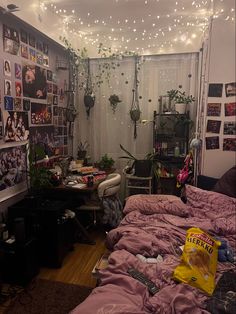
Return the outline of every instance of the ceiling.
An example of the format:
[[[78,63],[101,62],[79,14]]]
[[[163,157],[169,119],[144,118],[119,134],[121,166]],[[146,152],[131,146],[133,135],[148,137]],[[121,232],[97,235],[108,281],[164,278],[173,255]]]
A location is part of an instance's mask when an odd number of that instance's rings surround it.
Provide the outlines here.
[[[33,0],[29,1],[21,0],[0,0],[0,6],[5,7],[12,2],[20,7],[20,11],[13,13],[17,16],[54,39],[59,42],[59,35],[65,36],[74,47],[79,48],[86,47],[91,57],[97,56],[97,47],[101,42],[105,48],[111,48],[115,52],[133,51],[143,55],[188,52],[199,51],[204,33],[213,17],[223,19],[231,23],[235,23],[235,0],[115,0]]]

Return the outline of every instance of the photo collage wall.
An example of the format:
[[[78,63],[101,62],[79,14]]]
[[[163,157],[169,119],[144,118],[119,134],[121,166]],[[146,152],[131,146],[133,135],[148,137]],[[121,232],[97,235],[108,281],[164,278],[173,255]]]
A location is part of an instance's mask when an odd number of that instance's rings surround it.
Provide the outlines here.
[[[229,151],[236,152],[236,104],[235,100],[236,94],[236,82],[231,82],[225,84],[221,83],[217,84],[213,83],[209,84],[208,97],[218,97],[219,101],[210,102],[210,99],[208,98],[207,111],[206,116],[207,114],[206,133],[211,134],[211,135],[206,136],[206,150],[218,149],[222,149],[224,151]],[[220,99],[225,95],[227,101],[222,102]]]
[[[27,140],[31,144],[36,144],[42,146],[49,157],[54,156],[64,156],[68,155],[68,132],[67,111],[66,104],[67,100],[63,87],[68,85],[68,71],[56,71],[54,50],[43,40],[34,35],[33,32],[15,28],[9,25],[3,24],[2,29],[3,50],[1,54],[0,63],[1,78],[0,83],[0,156],[1,161],[0,168],[0,191],[19,182],[22,178],[18,176],[16,179],[8,180],[10,173],[17,172],[18,160],[23,168],[23,158],[25,158],[24,148]],[[15,159],[14,164],[7,159],[8,155]],[[53,58],[54,63],[49,61]]]

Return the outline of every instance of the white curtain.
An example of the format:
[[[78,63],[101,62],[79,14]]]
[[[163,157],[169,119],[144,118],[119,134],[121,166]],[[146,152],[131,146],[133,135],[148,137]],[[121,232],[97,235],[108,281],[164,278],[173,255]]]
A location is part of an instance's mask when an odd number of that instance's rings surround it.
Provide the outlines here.
[[[128,57],[116,61],[114,69],[106,70],[105,68],[103,75],[110,74],[109,82],[104,77],[100,87],[95,84],[94,91],[96,97],[95,106],[91,109],[89,118],[87,118],[83,100],[84,92],[80,91],[77,104],[79,113],[75,125],[74,150],[74,156],[76,158],[78,142],[87,140],[89,144],[89,154],[91,158],[91,162],[96,162],[106,153],[115,160],[115,165],[118,171],[122,171],[126,164],[125,160],[118,158],[124,154],[119,145],[120,143],[138,158],[143,158],[148,153],[152,152],[153,142],[153,136],[152,123],[154,110],[158,111],[159,104],[158,101],[159,96],[166,95],[167,90],[176,89],[181,85],[183,90],[187,93],[197,97],[198,63],[198,53],[181,54],[150,56],[144,56],[139,58],[138,84],[139,103],[141,114],[141,119],[149,120],[149,123],[143,124],[139,122],[137,125],[137,138],[134,140],[134,125],[130,118],[129,112],[131,108],[134,83],[135,61],[135,57]],[[93,83],[96,81],[96,76],[99,72],[99,68],[105,60],[95,59],[91,61],[91,72]],[[117,107],[114,114],[108,100],[111,94],[117,94],[122,101]],[[196,114],[196,105],[193,104],[190,109],[190,115],[194,121]]]

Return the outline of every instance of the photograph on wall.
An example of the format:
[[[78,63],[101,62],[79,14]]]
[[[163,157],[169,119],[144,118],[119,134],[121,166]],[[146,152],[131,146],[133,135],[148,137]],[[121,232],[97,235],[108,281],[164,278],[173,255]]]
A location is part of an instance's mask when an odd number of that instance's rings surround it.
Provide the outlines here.
[[[30,48],[29,49],[29,60],[36,63],[36,51],[34,49]]]
[[[36,41],[35,36],[34,36],[31,34],[29,34],[29,44],[30,46],[35,48],[36,45]]]
[[[36,52],[36,63],[40,65],[43,65],[43,54],[39,52]]]
[[[23,43],[28,44],[28,35],[26,31],[22,29],[20,31],[20,38]]]
[[[11,64],[9,60],[4,60],[4,68],[3,66],[4,70],[4,75],[10,77],[11,75]]]
[[[22,85],[20,81],[16,81],[15,84],[15,91],[16,97],[21,97],[22,95]]]
[[[46,99],[47,95],[46,70],[38,66],[28,64],[24,64],[22,67],[22,74],[23,92],[23,96],[25,97],[41,99]]]
[[[43,64],[45,67],[49,67],[49,57],[47,55],[43,55]]]
[[[236,138],[224,138],[223,141],[223,151],[234,151],[235,153],[236,149]]]
[[[29,57],[28,48],[29,47],[23,44],[21,44],[21,57],[24,57],[22,58],[28,59]]]
[[[4,111],[3,113],[4,129],[4,138],[5,142],[13,142],[24,141],[28,139],[29,135],[29,131],[28,114],[27,112],[13,111]]]
[[[36,144],[41,146],[45,151],[49,157],[53,155],[54,155],[54,127],[52,126],[33,126],[35,127],[30,127],[30,135],[29,140],[31,144]]]
[[[14,110],[17,111],[23,111],[23,107],[22,100],[21,98],[17,98],[17,96],[14,100]]]
[[[236,96],[236,82],[231,82],[233,83],[229,83],[225,84],[225,89],[226,97],[235,96]]]
[[[35,103],[31,103],[31,124],[33,125],[37,125],[52,124],[52,116],[50,107],[47,106],[47,104]]]
[[[58,93],[58,86],[55,84],[53,84],[53,94],[57,95]]]
[[[4,99],[4,109],[7,110],[13,110],[14,103],[13,101],[13,97],[5,96]]]
[[[47,103],[48,105],[52,105],[53,103],[53,95],[51,94],[47,94]]]
[[[10,27],[4,24],[3,27],[3,37],[9,39],[10,39],[18,43],[19,43],[19,32],[17,30]]]
[[[4,94],[8,96],[11,96],[12,94],[12,87],[11,82],[10,80],[6,80],[5,78],[4,85]]]
[[[3,39],[4,50],[6,53],[10,53],[10,54],[18,56],[19,55],[20,45],[20,44],[10,39],[6,38]]]
[[[236,116],[236,102],[232,102],[234,103],[225,103],[225,116]]]
[[[206,142],[206,150],[219,149],[219,136],[214,136],[212,137],[207,137],[205,138]]]
[[[221,84],[215,83],[210,83],[209,86],[208,93],[208,97],[222,97],[223,85],[224,84],[219,83]]]
[[[15,79],[17,79],[21,80],[22,76],[21,75],[21,70],[22,72],[21,65],[16,63],[15,64]]]
[[[48,93],[52,93],[52,83],[48,82],[50,83],[47,83],[47,91]]]
[[[31,102],[30,104],[30,99],[23,99],[23,111],[29,111],[30,110],[30,106]]]
[[[208,120],[207,123],[207,128],[206,132],[211,133],[215,133],[219,134],[220,132],[221,121],[219,120]]]
[[[43,42],[39,40],[37,40],[36,43],[36,49],[42,52],[43,52]]]
[[[48,81],[52,81],[52,75],[53,77],[52,72],[51,70],[47,70],[47,79]]]
[[[53,116],[58,116],[58,106],[53,106]]]
[[[236,123],[235,121],[232,121],[228,122],[224,122],[224,129],[223,134],[226,135],[236,135]]]
[[[58,96],[57,95],[53,95],[53,105],[58,105]]]
[[[207,106],[207,116],[220,116],[221,114],[221,103],[208,103]]]
[[[43,53],[47,55],[48,55],[49,51],[49,48],[48,43],[47,45],[44,41],[43,44]]]
[[[14,195],[27,189],[27,154],[26,145],[17,146],[0,149],[0,174],[1,178],[0,183],[0,196],[1,200],[5,199]]]

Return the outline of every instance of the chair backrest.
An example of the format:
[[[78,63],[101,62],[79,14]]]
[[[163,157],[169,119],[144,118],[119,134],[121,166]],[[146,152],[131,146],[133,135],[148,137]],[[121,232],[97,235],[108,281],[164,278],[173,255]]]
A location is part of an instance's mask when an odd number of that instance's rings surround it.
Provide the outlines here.
[[[101,199],[104,197],[110,196],[114,195],[119,192],[120,188],[121,180],[121,175],[118,173],[112,173],[107,176],[106,180],[100,183],[97,190],[99,198]]]

